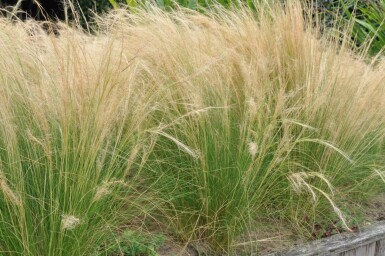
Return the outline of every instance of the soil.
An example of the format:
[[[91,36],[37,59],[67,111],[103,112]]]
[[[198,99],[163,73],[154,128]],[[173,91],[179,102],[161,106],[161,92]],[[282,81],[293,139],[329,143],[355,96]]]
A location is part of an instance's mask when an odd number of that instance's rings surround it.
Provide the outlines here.
[[[376,197],[367,204],[365,206],[365,214],[366,218],[365,219],[367,223],[365,224],[369,225],[377,221],[381,221],[385,220],[385,193],[383,193]]]
[[[157,250],[158,256],[188,256],[197,255],[197,254],[193,248],[187,245],[184,245],[178,244],[172,241],[167,241]]]

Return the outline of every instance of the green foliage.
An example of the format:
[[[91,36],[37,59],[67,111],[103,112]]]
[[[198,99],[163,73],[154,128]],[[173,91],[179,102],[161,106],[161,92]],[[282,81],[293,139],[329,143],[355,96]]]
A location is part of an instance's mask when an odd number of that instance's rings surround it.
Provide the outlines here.
[[[342,34],[346,28],[352,26],[352,39],[358,48],[373,56],[383,51],[385,44],[385,0],[370,0],[366,1],[356,0],[332,0],[328,1],[316,1],[314,7],[314,11],[322,19],[325,30],[330,28],[339,29]]]
[[[348,21],[352,19],[354,23],[353,28],[353,38],[359,46],[367,47],[369,55],[375,55],[380,52],[382,52],[385,46],[385,0],[372,0],[370,1],[351,1],[347,3],[342,2],[342,4],[345,16]]]
[[[74,1],[75,6],[75,11],[78,15],[82,23],[91,21],[94,17],[95,14],[101,15],[107,12],[111,9],[111,4],[110,6],[109,0],[76,0],[78,1]]]
[[[101,255],[114,256],[114,255],[129,256],[157,256],[156,250],[164,243],[165,239],[163,235],[159,234],[153,235],[144,235],[140,233],[132,231],[127,229],[128,230],[124,230],[122,234],[111,238],[108,240],[107,244],[103,246],[105,249]]]

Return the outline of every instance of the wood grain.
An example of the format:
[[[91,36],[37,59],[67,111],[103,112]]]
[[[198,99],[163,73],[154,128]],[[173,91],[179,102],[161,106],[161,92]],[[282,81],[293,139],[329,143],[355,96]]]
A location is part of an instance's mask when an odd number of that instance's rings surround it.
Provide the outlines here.
[[[303,246],[298,247],[284,251],[266,255],[267,256],[385,256],[385,221],[382,221],[365,228],[358,232],[352,233],[346,233],[315,241]]]

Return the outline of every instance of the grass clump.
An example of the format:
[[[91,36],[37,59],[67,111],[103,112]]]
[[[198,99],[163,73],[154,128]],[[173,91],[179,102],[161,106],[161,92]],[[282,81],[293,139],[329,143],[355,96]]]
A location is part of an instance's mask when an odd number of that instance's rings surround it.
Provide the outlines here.
[[[236,249],[235,242],[241,236],[252,238],[254,223],[281,221],[305,237],[311,237],[317,223],[338,223],[349,230],[349,216],[346,212],[352,201],[359,202],[384,190],[384,128],[384,63],[368,64],[359,55],[355,55],[344,41],[341,45],[324,37],[304,22],[303,13],[299,3],[285,5],[261,5],[255,10],[240,8],[236,13],[219,7],[205,14],[183,9],[168,13],[153,7],[130,14],[119,10],[98,21],[99,29],[90,34],[59,24],[59,36],[47,35],[38,24],[1,21],[0,54],[5,57],[0,65],[1,92],[0,109],[0,210],[0,251],[5,254],[38,255],[90,255],[109,238],[109,234],[133,215],[144,213],[162,222],[168,231],[184,242],[205,243],[209,254],[232,253]]]
[[[61,31],[60,37],[49,35],[35,23],[21,23],[11,24],[6,20],[1,20],[2,31],[0,35],[2,61],[0,65],[1,96],[0,119],[0,213],[0,251],[2,255],[89,255],[112,228],[136,211],[132,210],[123,215],[120,209],[129,199],[133,205],[140,199],[133,197],[135,191],[130,184],[135,177],[132,172],[135,159],[141,154],[143,124],[148,111],[145,102],[138,103],[142,97],[147,97],[145,92],[136,92],[138,83],[131,82],[135,76],[134,67],[121,55],[117,55],[119,48],[116,43],[106,38],[96,40],[76,31],[66,28]]]
[[[297,5],[291,5],[286,8],[260,9],[255,14],[246,10],[235,13],[220,10],[208,17],[189,12],[166,13],[156,11],[132,17],[132,27],[124,23],[117,31],[128,29],[133,37],[147,43],[142,57],[151,71],[151,75],[160,89],[153,118],[159,125],[151,130],[153,152],[149,158],[146,179],[151,180],[152,187],[165,203],[161,211],[167,218],[166,223],[185,241],[207,241],[214,251],[231,251],[233,242],[239,234],[252,230],[253,220],[266,217],[271,220],[283,219],[304,236],[311,237],[315,223],[340,219],[345,229],[350,228],[342,207],[352,201],[383,189],[383,134],[384,129],[383,114],[384,105],[381,98],[383,94],[381,65],[377,67],[368,65],[350,52],[346,44],[340,45],[317,38],[318,34],[304,23],[301,8]]]

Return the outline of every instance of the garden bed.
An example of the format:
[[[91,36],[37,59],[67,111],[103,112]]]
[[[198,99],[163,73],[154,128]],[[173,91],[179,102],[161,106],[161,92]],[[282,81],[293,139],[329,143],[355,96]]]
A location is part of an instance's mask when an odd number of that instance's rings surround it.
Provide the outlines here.
[[[121,9],[97,21],[98,26],[92,33],[60,23],[57,34],[46,33],[46,24],[0,19],[0,54],[3,58],[0,64],[0,220],[0,254],[35,256],[98,255],[102,256],[125,255],[191,255],[263,255],[339,233],[379,221],[384,216],[377,206],[366,207],[365,202],[384,192],[385,170],[385,117],[384,59],[368,64],[366,58],[353,52],[348,41],[340,43],[340,38],[322,37],[305,22],[300,3],[285,6],[260,6],[256,10],[240,9],[236,12],[218,9],[204,15],[186,10],[167,12],[159,8],[139,9],[133,14]]]

